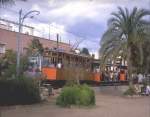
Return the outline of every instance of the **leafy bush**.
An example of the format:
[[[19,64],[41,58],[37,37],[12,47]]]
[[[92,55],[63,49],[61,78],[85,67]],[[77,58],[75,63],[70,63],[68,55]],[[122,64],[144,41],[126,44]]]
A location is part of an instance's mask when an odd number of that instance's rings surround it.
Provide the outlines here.
[[[93,90],[88,86],[86,85],[82,85],[84,86],[81,86],[80,95],[79,93],[80,100],[79,102],[81,102],[78,104],[83,105],[94,105],[95,103],[95,94]]]
[[[12,50],[6,50],[6,53],[2,56],[0,58],[0,77],[8,78],[9,79],[15,76],[16,74],[16,52]],[[22,55],[20,58],[20,67],[19,71],[20,69],[20,74],[21,74],[25,73],[23,72],[27,70],[29,62],[28,64],[28,56],[26,55]]]
[[[94,105],[95,103],[95,96],[94,92],[89,86],[85,85],[74,85],[70,86],[65,86],[62,90],[61,94],[57,97],[56,104],[62,106],[67,107],[65,106],[76,105],[84,105],[82,106]]]
[[[11,79],[7,80],[3,78],[3,79],[0,80],[0,105],[6,105],[23,104],[30,104],[35,103],[40,101],[40,97],[38,84],[32,79],[28,78],[22,76],[22,77],[15,79]]]
[[[136,91],[134,87],[129,87],[124,93],[124,95],[130,95],[131,96],[136,94]]]

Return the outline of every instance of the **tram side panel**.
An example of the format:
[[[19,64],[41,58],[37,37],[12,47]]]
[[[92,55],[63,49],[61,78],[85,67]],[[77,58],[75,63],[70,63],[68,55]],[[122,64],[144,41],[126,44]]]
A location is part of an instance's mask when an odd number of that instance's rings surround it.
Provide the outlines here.
[[[45,77],[44,80],[50,83],[57,85],[57,84],[62,86],[63,85],[64,85],[67,80],[72,80],[76,81],[78,80],[82,83],[86,83],[91,84],[96,83],[101,81],[101,78],[99,73],[95,73],[88,71],[87,71],[83,69],[72,69],[66,68],[68,69],[61,68],[63,69],[51,68],[46,67],[42,68],[42,73]]]

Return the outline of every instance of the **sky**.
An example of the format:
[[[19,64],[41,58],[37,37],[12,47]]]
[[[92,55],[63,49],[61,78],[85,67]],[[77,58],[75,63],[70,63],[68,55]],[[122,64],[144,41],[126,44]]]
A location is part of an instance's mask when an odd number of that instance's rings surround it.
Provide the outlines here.
[[[48,38],[50,31],[50,38],[54,40],[56,40],[56,33],[59,33],[63,42],[67,42],[68,43],[70,41],[72,45],[77,44],[75,43],[80,42],[79,47],[81,48],[85,47],[89,49],[90,52],[96,54],[97,57],[98,55],[98,51],[100,47],[100,40],[103,34],[107,29],[107,22],[110,17],[111,17],[111,13],[117,11],[117,7],[120,6],[124,8],[125,7],[129,8],[130,10],[134,7],[150,9],[150,0],[27,0],[27,2],[21,2],[18,0],[17,1],[14,5],[10,5],[4,8],[0,8],[0,17],[14,21],[18,21],[18,12],[21,8],[23,9],[23,13],[26,13],[31,10],[36,10],[41,11],[39,15],[34,17],[33,19],[29,18],[25,20],[24,24],[29,25],[35,27],[35,35],[40,36],[44,36]]]

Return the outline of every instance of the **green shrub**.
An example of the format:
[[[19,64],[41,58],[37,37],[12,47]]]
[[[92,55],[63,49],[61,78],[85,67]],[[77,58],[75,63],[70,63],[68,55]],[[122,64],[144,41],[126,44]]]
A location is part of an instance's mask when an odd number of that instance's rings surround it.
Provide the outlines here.
[[[94,105],[95,103],[95,94],[93,90],[88,86],[86,85],[82,85],[84,86],[81,86],[80,95],[79,93],[80,100],[79,102],[81,102],[78,104],[83,105]]]
[[[40,101],[40,96],[38,84],[32,79],[24,77],[19,77],[21,78],[13,79],[8,79],[10,80],[4,79],[4,78],[0,80],[0,105],[7,105],[26,104],[30,104],[35,103]]]
[[[15,76],[16,74],[16,52],[12,50],[6,50],[6,52],[3,57],[2,55],[0,58],[0,77],[4,77],[5,79],[7,78],[9,79]],[[19,71],[20,69],[20,74],[23,74],[25,70],[26,71],[28,67],[29,62],[28,64],[28,57],[27,55],[23,55],[22,57],[21,55],[20,62],[20,67]]]
[[[136,94],[136,91],[134,87],[129,87],[124,93],[124,95],[130,95],[131,96]]]
[[[57,97],[56,104],[61,106],[65,106],[66,108],[66,106],[75,105],[84,105],[82,106],[94,105],[95,103],[95,96],[94,92],[89,86],[85,85],[72,85],[70,86],[65,86],[62,90],[61,94]]]

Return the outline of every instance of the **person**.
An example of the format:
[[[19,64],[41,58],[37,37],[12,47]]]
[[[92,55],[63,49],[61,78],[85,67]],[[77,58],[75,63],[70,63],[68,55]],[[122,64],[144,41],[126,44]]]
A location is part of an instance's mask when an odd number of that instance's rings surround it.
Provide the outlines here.
[[[59,63],[57,64],[57,68],[61,69],[60,68],[63,66],[61,65],[63,64]]]
[[[150,86],[148,84],[146,87],[146,95],[150,95]]]
[[[126,77],[125,79],[125,71],[123,70],[121,70],[119,76],[119,80],[121,81],[125,81]]]
[[[118,73],[116,71],[114,74],[114,81],[117,81],[118,77]]]
[[[114,72],[110,71],[110,81],[113,81],[113,73]]]
[[[117,81],[119,81],[120,77],[120,70],[117,70],[116,75],[117,73]]]
[[[138,75],[138,82],[139,84],[142,83],[144,78],[142,74],[140,72]]]
[[[105,79],[108,83],[109,81],[110,77],[109,79],[109,74],[107,70],[105,73]]]
[[[101,80],[104,81],[105,79],[105,75],[103,71],[101,74]]]
[[[141,89],[139,85],[134,85],[135,90],[137,94],[140,94],[141,93]]]

